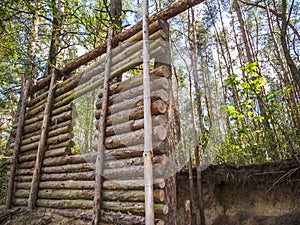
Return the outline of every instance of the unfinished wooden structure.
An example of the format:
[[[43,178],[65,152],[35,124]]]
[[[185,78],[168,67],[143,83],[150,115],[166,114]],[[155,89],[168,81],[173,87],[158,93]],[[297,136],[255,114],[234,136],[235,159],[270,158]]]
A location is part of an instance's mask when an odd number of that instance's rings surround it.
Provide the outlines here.
[[[98,132],[98,136],[104,137],[103,154],[100,158],[103,165],[101,192],[101,224],[145,224],[144,164],[143,159],[144,144],[143,75],[135,76],[118,83],[114,82],[114,78],[142,64],[142,30],[135,35],[120,44],[111,50],[111,62],[109,80],[107,116],[103,119],[103,110],[102,105],[105,94],[103,87],[106,57],[105,53],[97,61],[82,72],[74,75],[64,80],[56,80],[56,76],[41,89],[31,90],[26,101],[24,120],[20,133],[18,123],[14,125],[15,142],[11,146],[14,156],[11,162],[11,169],[10,180],[13,189],[8,192],[7,206],[23,206],[31,209],[40,208],[47,208],[63,215],[83,218],[93,220],[95,215],[95,177],[97,169],[96,164],[97,153],[92,153],[77,155],[71,155],[71,149],[74,144],[72,140],[72,130],[76,116],[76,111],[73,106],[73,100],[92,90],[101,88],[98,94],[95,116],[98,121],[95,125],[95,129],[106,131],[104,135]],[[153,124],[153,145],[154,207],[156,224],[174,224],[176,209],[176,190],[173,158],[172,133],[172,119],[170,79],[168,40],[168,23],[161,21],[156,21],[149,26],[150,42],[150,51],[153,64],[150,72],[151,86],[151,109]],[[96,151],[103,142],[96,138],[93,146]],[[20,145],[16,152],[18,131],[20,136]]]
[[[150,57],[153,61],[150,72],[150,93],[152,121],[152,142],[150,151],[145,151],[144,129],[146,123],[144,117],[144,91],[142,74],[116,83],[115,78],[142,64],[143,35],[141,22],[110,39],[105,43],[69,63],[64,67],[34,84],[28,82],[22,100],[21,111],[18,124],[14,124],[12,133],[15,139],[11,146],[12,154],[6,203],[7,210],[16,206],[26,207],[30,209],[43,208],[67,216],[91,220],[95,224],[146,224],[145,210],[153,207],[155,224],[176,224],[176,179],[175,175],[172,95],[170,83],[170,52],[168,48],[168,24],[164,21],[204,1],[202,0],[180,0],[154,15],[150,16],[148,29],[150,42]],[[94,145],[95,153],[72,155],[71,150],[74,145],[72,131],[77,114],[73,104],[75,99],[93,90],[99,90],[95,114],[96,120],[95,129],[98,133]],[[153,200],[148,206],[149,192],[146,198],[148,181],[144,177],[146,158],[150,161],[153,192]],[[77,68],[97,60],[82,72],[71,75]]]

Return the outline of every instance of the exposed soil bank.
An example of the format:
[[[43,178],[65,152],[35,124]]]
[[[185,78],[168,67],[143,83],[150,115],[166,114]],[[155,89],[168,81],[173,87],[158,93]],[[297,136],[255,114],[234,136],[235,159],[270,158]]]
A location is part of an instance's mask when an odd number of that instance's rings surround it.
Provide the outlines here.
[[[203,176],[203,190],[205,214],[207,225],[236,224],[250,225],[270,225],[281,224],[292,225],[300,224],[300,161],[296,158],[284,161],[262,164],[258,164],[247,166],[238,166],[229,164],[210,166],[202,172]],[[184,170],[177,174],[177,184],[178,224],[184,224],[184,202],[190,198],[189,189],[188,171]],[[196,204],[196,216],[199,222],[197,213],[198,207]]]

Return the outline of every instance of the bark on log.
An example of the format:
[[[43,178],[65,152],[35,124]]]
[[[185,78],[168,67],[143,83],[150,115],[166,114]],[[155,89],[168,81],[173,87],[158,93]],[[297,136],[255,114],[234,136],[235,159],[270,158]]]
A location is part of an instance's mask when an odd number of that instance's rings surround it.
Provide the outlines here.
[[[111,101],[110,104],[111,104],[108,108],[108,115],[111,115],[121,111],[127,110],[143,105],[143,96],[142,94],[133,98],[131,98],[127,95],[124,92],[124,96],[122,93],[123,99],[123,101],[118,103],[118,102]],[[168,91],[161,89],[159,90],[153,91],[151,94],[151,98],[152,102],[153,102],[159,99],[165,102],[169,102],[169,98]],[[97,110],[96,109],[95,116],[98,120],[99,119],[101,114],[101,109]],[[96,103],[97,108],[102,101],[103,100],[101,100]],[[136,92],[136,94],[141,94],[137,92]],[[141,90],[142,92],[142,87]]]
[[[38,210],[39,211],[49,211],[52,213],[53,213],[66,217],[81,219],[88,220],[92,220],[93,214],[93,210],[87,209],[82,209],[78,210],[74,209],[55,209],[39,207]],[[86,221],[87,223],[89,222],[87,221]]]
[[[136,87],[142,85],[142,74],[138,75],[126,80],[119,83],[113,84],[110,87],[109,96],[113,95],[122,91],[123,92]],[[151,80],[159,79],[161,77],[165,77],[167,78],[171,75],[167,66],[162,66],[155,69],[150,72]],[[100,90],[98,96],[100,98],[102,98],[103,94],[103,92],[104,91]]]
[[[103,193],[103,199],[107,201],[114,201],[118,202],[122,201],[133,202],[144,202],[145,198],[144,193],[145,192],[141,190],[125,191],[112,191],[104,190]],[[165,198],[165,195],[163,190],[161,189],[156,189],[154,192],[154,198],[156,202],[163,202]]]
[[[48,137],[53,137],[58,136],[62,134],[68,133],[68,132],[72,131],[72,124],[67,125],[69,126],[62,127],[55,130],[49,131],[48,133]],[[22,146],[30,144],[39,140],[40,139],[40,135],[35,135],[37,136],[33,136],[26,139],[23,139],[21,143]],[[14,147],[14,144],[12,144],[11,147]]]
[[[71,149],[69,148],[58,148],[60,149],[56,149],[46,150],[45,154],[45,158],[54,157],[69,155],[71,154]]]
[[[39,122],[35,124],[32,124],[35,126],[29,125],[31,127],[26,127],[25,125],[24,129],[26,128],[27,133],[25,130],[23,130],[23,140],[34,136],[42,134],[41,133],[40,127],[41,129],[41,123],[40,125]],[[74,121],[70,120],[57,124],[52,125],[49,127],[49,131],[55,130],[63,127],[70,126],[74,126]],[[30,129],[29,131],[28,128]]]
[[[43,93],[34,97],[35,98],[31,98],[27,105],[29,107],[31,107],[35,105],[40,102],[41,102],[45,103],[45,101],[43,102],[43,100],[47,98],[48,94],[48,91],[47,91]]]
[[[143,178],[144,176],[144,167],[143,165],[139,165],[137,166],[132,166],[119,168],[109,169],[104,170],[104,176],[107,180],[120,179],[124,179]],[[165,167],[161,164],[159,163],[153,165],[153,177],[159,178],[163,176],[164,168]]]
[[[144,190],[144,180],[142,179],[140,180],[137,179],[133,180],[116,180],[104,181],[103,185],[103,189],[106,190]],[[156,179],[154,182],[154,188],[161,189],[163,189],[165,186],[165,180],[163,179]]]
[[[109,116],[107,118],[107,125],[109,126],[115,124],[123,123],[134,119],[139,119],[143,118],[143,114],[144,110],[142,105],[135,108],[127,110],[125,110]],[[152,114],[153,116],[166,113],[167,108],[167,104],[161,100],[156,100],[158,101],[153,102],[152,107]]]
[[[107,160],[119,159],[126,159],[134,157],[142,157],[143,153],[143,144],[139,145],[133,146],[131,146],[124,148],[115,149],[111,150],[107,150],[105,153]],[[157,155],[166,153],[167,147],[166,143],[164,142],[154,142],[153,145],[154,146],[153,149],[154,154]]]
[[[113,149],[118,148],[135,145],[142,144],[144,140],[144,129],[139,130],[128,133],[112,136],[106,138],[105,143],[105,147],[108,149]],[[167,135],[167,133],[166,128],[162,125],[158,126],[153,128],[153,139],[158,141],[162,141],[166,139]]]
[[[139,177],[142,178],[143,176],[143,165],[139,165],[137,166],[131,166],[119,168],[109,169],[104,170],[104,172],[103,176],[109,180],[118,178],[127,179],[135,178]],[[95,172],[93,171],[85,171],[83,172],[61,173],[42,174],[41,176],[41,180],[44,181],[58,181],[73,180],[77,181],[78,180],[82,180],[93,181],[95,178]],[[153,165],[153,172],[154,176],[159,177],[161,177],[164,171],[164,165],[159,163]],[[25,182],[31,180],[30,176],[19,175],[19,177],[18,181],[23,181]],[[32,172],[32,170],[27,170],[28,172]]]
[[[110,106],[115,105],[115,104],[124,102],[124,99],[129,99],[127,100],[143,95],[143,86],[137,86],[123,91],[117,92],[117,93],[110,96],[109,100],[109,104]],[[151,96],[155,97],[156,95],[160,93],[158,90],[162,89],[165,90],[169,90],[170,86],[170,83],[168,79],[163,77],[162,78],[158,78],[153,80],[151,83],[151,91],[153,92],[157,91],[157,92],[152,94]],[[97,109],[100,109],[100,106],[102,101],[101,99],[97,101],[96,104]],[[162,95],[161,98],[162,98],[166,95]],[[160,97],[160,95],[157,96]]]
[[[106,160],[105,164],[105,168],[108,169],[115,169],[125,167],[134,166],[143,165],[143,158],[141,157],[136,157],[134,158],[125,159],[117,160]],[[157,155],[153,157],[153,163],[156,164],[161,163],[159,164],[165,165],[168,159],[166,155],[164,154],[162,155]]]
[[[85,181],[83,180],[89,181],[93,181],[95,178],[95,172],[93,171],[90,171],[86,172],[68,173],[49,174],[42,174],[41,179],[43,181],[65,181],[69,180],[80,181]]]
[[[139,119],[137,120],[133,120],[123,123],[115,125],[110,126],[106,128],[106,137],[111,136],[126,133],[144,128],[144,119]],[[166,125],[167,120],[165,116],[163,115],[159,115],[152,118],[153,122],[153,126]],[[96,128],[98,129],[97,125]]]
[[[69,120],[76,117],[77,115],[75,111],[73,110],[72,109],[72,104],[68,104],[70,105],[63,106],[59,108],[57,107],[53,107],[55,108],[51,113],[51,120],[50,118],[51,124],[56,124],[64,121]],[[29,125],[40,121],[43,119],[44,115],[42,114],[38,115],[36,117],[25,120],[25,125]],[[36,124],[35,126],[37,126]]]
[[[37,206],[42,207],[52,208],[65,209],[91,209],[93,206],[93,201],[89,200],[56,200],[38,199],[36,203]]]
[[[118,202],[108,201],[104,201],[102,205],[104,210],[115,211],[125,212],[137,215],[144,215],[145,211],[145,203],[135,202]],[[159,204],[154,204],[154,213],[157,215],[166,215],[168,212],[168,207],[167,205]]]
[[[89,190],[89,189],[93,190],[94,188],[94,181],[74,181],[70,180],[68,181],[42,181],[40,184],[40,189],[85,189]]]
[[[75,155],[66,156],[62,157],[48,158],[44,160],[43,165],[44,167],[65,165],[68,164],[72,164],[89,163],[87,162],[95,163],[96,159],[96,153],[89,153],[85,154]]]
[[[31,182],[32,180],[32,175],[30,176],[19,175],[15,177],[15,181],[20,182]]]
[[[52,111],[51,123],[50,130],[53,130],[63,126],[65,125],[59,125],[67,122],[67,120],[60,122],[58,122],[62,120],[61,119],[57,120],[59,117],[66,117],[65,113],[72,115],[71,112],[72,108],[71,103],[68,107],[69,111],[65,112],[66,113],[61,112],[59,116],[57,113],[58,111],[56,110]],[[40,130],[42,123],[42,116],[37,116],[37,117],[32,119],[32,121],[34,120],[35,122],[29,124],[24,126],[23,130],[23,134],[35,133],[33,132],[38,131],[40,132]],[[74,117],[76,117],[76,113],[74,111]],[[68,116],[71,118],[68,120],[72,121],[72,117]],[[60,110],[59,108],[58,110]],[[54,115],[53,113],[54,111]],[[28,124],[28,121],[27,122]]]
[[[29,161],[31,162],[27,162],[19,163],[18,166],[19,169],[32,169],[34,167],[35,163],[35,161]]]
[[[38,197],[42,199],[67,199],[72,200],[81,199],[92,200],[94,195],[94,190],[85,190],[63,189],[43,189],[38,191]],[[107,201],[115,201],[120,202],[118,201],[139,202],[143,202],[145,198],[143,190],[123,191],[115,191],[103,190],[103,199]],[[154,190],[154,198],[155,202],[163,202],[165,198],[164,190],[160,189]],[[19,189],[14,193],[14,197],[19,198],[29,198],[29,190],[23,189]]]
[[[47,150],[46,150],[45,154],[45,158],[51,157],[55,157],[60,156],[67,155],[71,154],[71,149],[67,147],[62,147],[62,148]],[[19,156],[19,163],[27,162],[30,161],[34,161],[36,159],[36,155],[37,151],[34,151],[32,154],[24,155]]]
[[[51,149],[55,149],[65,147],[72,148],[75,144],[72,140],[68,140],[68,141],[57,144],[55,144],[49,145],[48,149],[51,150]]]
[[[14,200],[13,198],[13,205],[16,206],[27,206],[28,199],[19,198],[15,198]]]
[[[58,166],[48,167],[44,167],[42,170],[43,174],[61,173],[78,172],[93,171],[95,168],[94,163],[82,163],[78,164],[71,164]]]
[[[66,133],[61,135],[53,137],[47,139],[47,144],[54,144],[62,142],[64,142],[73,138],[73,134],[69,133]],[[34,142],[27,145],[22,146],[20,150],[22,152],[24,152],[32,150],[37,149],[39,144],[39,141],[35,142]]]
[[[40,184],[40,189],[76,189],[93,190],[94,188],[94,181],[42,181]],[[136,179],[132,180],[122,180],[104,181],[103,185],[103,189],[106,190],[144,190],[144,181],[143,179],[139,180]],[[31,186],[31,182],[16,182],[16,188],[19,189],[27,189],[29,190]],[[163,179],[156,179],[154,182],[154,188],[159,189],[163,189],[165,186],[165,180]]]

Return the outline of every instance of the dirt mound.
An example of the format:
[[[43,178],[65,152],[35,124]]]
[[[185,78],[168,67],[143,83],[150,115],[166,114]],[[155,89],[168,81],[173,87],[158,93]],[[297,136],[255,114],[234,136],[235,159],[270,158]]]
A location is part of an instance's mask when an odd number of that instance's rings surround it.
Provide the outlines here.
[[[0,225],[83,225],[88,224],[92,221],[88,221],[77,219],[64,217],[62,216],[49,211],[44,210],[40,210],[31,212],[25,209],[17,208],[8,216],[4,219],[5,220],[0,221]],[[3,209],[0,213],[0,217],[6,213]]]

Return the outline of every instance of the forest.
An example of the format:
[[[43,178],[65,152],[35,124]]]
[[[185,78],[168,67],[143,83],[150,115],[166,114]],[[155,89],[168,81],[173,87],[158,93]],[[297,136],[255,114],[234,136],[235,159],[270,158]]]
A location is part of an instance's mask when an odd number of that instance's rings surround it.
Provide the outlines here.
[[[174,107],[176,111],[176,160],[179,168],[186,167],[190,158],[196,165],[200,160],[203,165],[226,163],[247,164],[283,160],[299,154],[300,150],[300,20],[300,2],[283,0],[208,0],[169,20],[170,30],[169,44],[171,49],[172,86],[174,95]],[[12,126],[16,123],[19,114],[22,94],[28,80],[36,82],[51,74],[53,70],[58,70],[77,57],[98,46],[106,40],[108,27],[114,23],[116,33],[127,29],[142,20],[141,1],[115,0],[108,1],[54,0],[3,0],[0,4],[0,87],[0,149],[1,197],[5,195],[6,175],[8,167],[6,161],[11,155],[9,147],[12,140],[11,135]],[[78,116],[75,121],[73,153],[84,153],[92,151],[92,141],[94,137],[94,114],[97,97],[96,91],[85,94],[76,100],[75,106]],[[150,14],[157,12],[174,2],[172,1],[150,0]],[[137,67],[127,75],[134,76],[141,72],[143,68]]]

